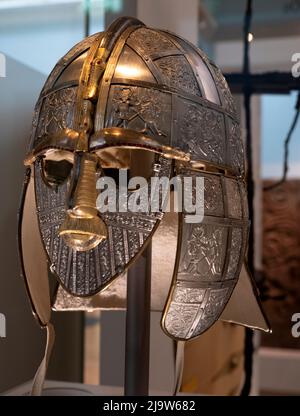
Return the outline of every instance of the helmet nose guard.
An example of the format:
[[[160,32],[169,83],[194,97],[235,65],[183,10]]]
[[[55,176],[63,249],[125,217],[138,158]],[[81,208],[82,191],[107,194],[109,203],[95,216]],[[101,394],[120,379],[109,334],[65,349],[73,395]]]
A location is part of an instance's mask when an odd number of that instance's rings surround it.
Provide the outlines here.
[[[107,237],[107,228],[104,222],[98,215],[98,210],[96,206],[97,193],[96,190],[96,171],[98,161],[96,155],[84,152],[76,152],[74,161],[73,174],[71,181],[68,199],[68,208],[65,219],[59,229],[59,235],[63,237],[67,245],[74,250],[79,251],[87,251],[94,248]]]

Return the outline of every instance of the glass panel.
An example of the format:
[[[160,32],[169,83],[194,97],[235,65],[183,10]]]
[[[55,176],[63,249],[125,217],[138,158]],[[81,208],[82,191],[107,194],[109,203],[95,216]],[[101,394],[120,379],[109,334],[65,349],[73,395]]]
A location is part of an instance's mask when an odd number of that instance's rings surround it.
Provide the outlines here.
[[[279,186],[263,192],[262,238],[263,290],[264,295],[267,301],[263,304],[272,327],[273,333],[267,336],[263,335],[261,345],[276,348],[299,349],[299,340],[292,331],[293,323],[292,316],[299,311],[300,292],[299,288],[300,266],[300,242],[299,238],[300,230],[299,224],[300,190],[300,118],[291,137],[289,149],[287,180]],[[284,143],[294,117],[297,94],[294,92],[288,95],[266,95],[262,96],[261,132],[262,144],[261,161],[262,185],[267,186],[281,179],[283,173]]]
[[[17,0],[3,1],[0,1],[0,36],[1,52],[43,73],[48,75],[58,60],[72,47],[84,38],[84,2],[81,0],[50,0],[46,1],[38,0]],[[91,19],[90,32],[93,33],[102,31],[104,27],[104,2],[99,0],[95,0],[91,2]]]
[[[278,179],[282,176],[283,172],[284,141],[291,124],[294,116],[296,99],[297,94],[294,92],[288,95],[264,95],[261,100],[262,106],[262,152],[261,156],[262,170],[262,177],[266,179]],[[288,178],[300,178],[300,123],[299,121],[292,136],[289,148],[289,163]]]

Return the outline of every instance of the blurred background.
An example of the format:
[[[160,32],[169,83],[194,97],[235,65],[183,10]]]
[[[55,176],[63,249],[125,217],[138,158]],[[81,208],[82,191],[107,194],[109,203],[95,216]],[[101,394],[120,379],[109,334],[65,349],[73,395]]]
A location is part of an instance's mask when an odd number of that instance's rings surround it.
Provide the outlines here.
[[[0,334],[0,393],[10,389],[32,378],[35,370],[42,356],[45,340],[32,316],[20,275],[16,239],[16,220],[24,170],[22,163],[30,130],[33,107],[46,78],[58,60],[75,44],[89,34],[102,31],[117,17],[126,15],[137,17],[149,26],[171,30],[192,42],[204,50],[226,75],[241,72],[243,63],[243,29],[246,1],[238,0],[30,0],[0,0],[0,44],[1,60],[0,83],[0,123],[1,127],[0,152],[1,177],[0,246],[1,269],[0,276],[0,311],[5,317],[5,331]],[[300,395],[300,331],[292,331],[294,315],[300,312],[300,123],[295,127],[289,148],[287,181],[270,191],[263,191],[265,187],[280,179],[283,173],[284,141],[294,116],[297,93],[293,91],[283,94],[254,94],[251,99],[253,141],[252,145],[255,187],[255,267],[265,309],[274,332],[266,335],[255,334],[255,350],[253,363],[252,394]],[[58,380],[118,386],[123,385],[125,311],[98,313],[55,313],[57,340],[48,378]],[[249,36],[251,69],[252,73],[276,71],[291,72],[293,55],[300,52],[300,0],[253,0],[253,22]],[[151,383],[156,390],[169,391],[171,383],[169,375],[173,370],[172,347],[159,328],[159,314],[152,313],[151,340]],[[190,348],[187,365],[198,367],[191,377],[187,367],[182,389],[189,392],[231,394],[224,381],[238,367],[242,367],[242,360],[233,368],[229,365],[206,381],[201,378],[201,368],[196,352],[197,346]],[[235,98],[242,125],[244,125],[243,97],[237,94]],[[237,335],[239,348],[244,345]],[[242,350],[237,359],[243,360]]]

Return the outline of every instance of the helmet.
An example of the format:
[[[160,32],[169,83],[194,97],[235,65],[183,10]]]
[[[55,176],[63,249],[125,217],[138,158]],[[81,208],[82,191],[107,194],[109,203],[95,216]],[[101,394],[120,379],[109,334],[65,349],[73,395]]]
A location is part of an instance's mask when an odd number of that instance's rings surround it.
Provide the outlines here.
[[[106,32],[90,36],[71,49],[57,64],[47,80],[36,105],[29,151],[25,160],[27,170],[20,216],[20,244],[23,272],[34,311],[42,325],[49,325],[51,307],[57,310],[86,310],[124,304],[127,270],[152,239],[153,246],[153,276],[156,299],[152,300],[153,309],[161,309],[165,302],[161,328],[175,340],[187,340],[202,334],[221,316],[237,284],[245,255],[249,222],[246,191],[243,146],[232,96],[221,72],[202,51],[173,33],[149,28],[134,18],[122,18],[115,21]],[[102,177],[116,178],[119,171],[125,171],[130,177],[141,176],[146,178],[145,193],[148,199],[153,195],[150,178],[191,177],[193,201],[196,193],[197,177],[204,181],[204,216],[201,222],[187,221],[189,211],[184,207],[181,213],[167,213],[161,208],[153,212],[147,207],[141,206],[134,212],[127,212],[120,202],[116,212],[99,212],[96,202],[101,194],[97,186]],[[252,302],[252,316],[238,315],[242,306],[232,308],[226,319],[252,326],[267,327],[247,277],[240,284],[248,288]],[[58,285],[54,298],[50,299],[47,276],[47,263]],[[125,199],[133,198],[136,190],[125,187],[118,179],[117,194],[125,188]],[[172,259],[167,265],[162,262],[165,255]],[[28,259],[37,258],[35,265]],[[162,197],[160,187],[156,192]],[[28,245],[29,236],[33,243]]]

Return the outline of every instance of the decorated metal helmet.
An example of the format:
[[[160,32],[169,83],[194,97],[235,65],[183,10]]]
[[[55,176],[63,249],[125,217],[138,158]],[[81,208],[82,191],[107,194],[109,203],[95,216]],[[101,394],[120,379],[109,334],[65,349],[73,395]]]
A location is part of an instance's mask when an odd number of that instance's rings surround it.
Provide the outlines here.
[[[163,309],[162,327],[166,334],[177,340],[188,340],[201,334],[220,318],[254,327],[267,327],[247,276],[239,280],[247,243],[248,217],[243,148],[238,121],[232,97],[221,71],[196,47],[172,33],[149,28],[134,18],[121,18],[114,22],[106,32],[93,35],[80,42],[59,61],[47,80],[36,105],[29,151],[25,161],[27,168],[20,219],[20,243],[23,271],[34,311],[41,323],[49,329],[50,308],[58,310],[87,310],[125,305],[126,271],[151,240],[153,245],[153,292],[152,307],[157,310]],[[101,212],[96,202],[100,192],[96,185],[105,175],[115,179],[119,170],[125,170],[130,177],[141,176],[147,179],[146,193],[150,199],[153,194],[150,178],[191,177],[195,183],[196,178],[204,179],[204,216],[201,222],[186,221],[188,211],[164,213],[162,208],[154,212],[147,208],[141,208],[134,212],[122,209],[121,203],[116,212]],[[57,289],[54,298],[50,299],[48,284],[48,268],[56,279]],[[246,301],[236,293],[228,303],[236,285],[249,297]],[[127,189],[125,197],[130,198],[137,189]],[[243,313],[244,303],[248,304],[251,314]],[[117,182],[118,193],[124,184]]]

